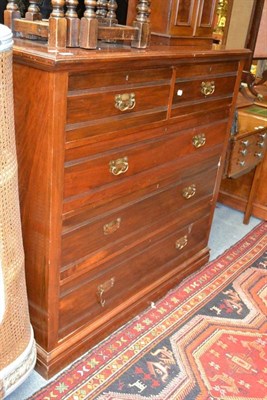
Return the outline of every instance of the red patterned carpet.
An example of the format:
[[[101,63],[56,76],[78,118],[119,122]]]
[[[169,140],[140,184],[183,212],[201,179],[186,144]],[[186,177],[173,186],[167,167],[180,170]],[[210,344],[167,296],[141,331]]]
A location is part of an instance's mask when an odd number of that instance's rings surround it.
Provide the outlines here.
[[[146,399],[159,400],[171,399],[180,400],[259,400],[267,399],[267,231],[267,222],[259,225],[242,240],[218,258],[184,281],[160,301],[85,355],[54,381],[34,395],[30,400],[71,400],[142,400]]]

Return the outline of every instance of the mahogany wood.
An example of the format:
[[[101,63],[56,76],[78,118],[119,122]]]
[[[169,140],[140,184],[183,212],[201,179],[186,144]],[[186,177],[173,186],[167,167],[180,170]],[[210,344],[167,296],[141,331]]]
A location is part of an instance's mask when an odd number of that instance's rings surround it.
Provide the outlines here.
[[[84,0],[84,7],[79,7],[80,20],[77,12],[78,0],[51,0],[52,11],[48,19],[43,19],[38,4],[38,0],[30,0],[28,9],[23,19],[14,0],[8,0],[7,8],[4,13],[5,24],[11,28],[15,37],[21,37],[33,40],[40,40],[45,38],[51,51],[68,47],[79,47],[87,49],[97,49],[99,41],[105,41],[110,42],[123,41],[130,42],[132,47],[142,49],[146,48],[149,44],[150,32],[150,26],[149,17],[150,13],[149,0],[137,0],[135,11],[135,16],[132,22],[132,26],[119,25],[116,15],[117,5],[116,0],[109,0],[101,2],[94,0]]]
[[[212,45],[212,36],[216,13],[217,0],[173,0],[166,2],[163,7],[161,0],[153,0],[151,3],[151,21],[152,43],[163,43],[171,45],[192,45],[210,49]]]
[[[14,53],[14,92],[21,212],[30,313],[38,347],[37,369],[45,378],[50,377],[130,318],[162,295],[176,283],[208,260],[208,237],[219,186],[232,118],[242,70],[248,51],[178,51],[174,48],[152,47],[144,52],[127,48],[119,49],[108,45],[100,51],[73,49],[50,53],[46,45],[15,38]],[[194,84],[209,80],[208,71],[213,68],[212,80],[221,77],[225,85],[218,84],[215,98],[201,97],[202,107]],[[176,83],[190,78],[193,82],[184,89],[184,102],[188,109],[176,114],[172,112],[176,106]],[[116,95],[134,93],[135,106],[125,111],[116,109]],[[114,162],[120,173],[111,168]]]

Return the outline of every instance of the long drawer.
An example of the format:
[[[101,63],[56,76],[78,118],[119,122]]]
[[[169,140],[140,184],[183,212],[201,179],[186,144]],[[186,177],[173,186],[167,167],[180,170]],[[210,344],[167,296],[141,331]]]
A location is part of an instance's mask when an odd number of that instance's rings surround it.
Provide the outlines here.
[[[226,128],[226,121],[224,120],[215,123],[201,126],[180,132],[178,130],[172,134],[151,139],[137,143],[135,143],[135,136],[132,137],[132,145],[116,147],[116,141],[107,141],[105,145],[105,151],[98,154],[89,154],[93,150],[88,146],[70,150],[73,159],[66,162],[65,167],[64,198],[66,199],[65,204],[71,202],[73,197],[87,195],[97,190],[104,190],[103,196],[108,196],[107,186],[112,184],[121,185],[130,178],[164,164],[172,162],[181,157],[200,152],[223,142]],[[135,190],[135,186],[131,186],[131,191]],[[67,149],[65,157],[69,158]],[[77,153],[78,159],[74,158]]]
[[[177,182],[166,188],[159,189],[147,196],[129,204],[123,204],[117,209],[104,215],[102,213],[94,218],[86,220],[86,214],[82,214],[85,220],[68,227],[62,237],[62,265],[63,277],[69,276],[77,271],[92,268],[104,261],[115,257],[123,251],[130,244],[132,248],[143,236],[152,235],[157,229],[161,229],[162,221],[166,223],[174,218],[178,218],[181,212],[187,212],[186,207],[194,207],[194,203],[205,197],[208,202],[212,197],[214,183],[218,167],[214,164],[211,168]]]
[[[60,301],[59,305],[60,309],[59,324],[60,338],[85,324],[105,315],[111,310],[122,304],[127,299],[129,305],[131,297],[136,295],[141,290],[145,288],[151,289],[161,277],[173,268],[173,262],[177,260],[177,266],[197,253],[207,245],[210,206],[207,202],[203,202],[201,207],[199,206],[191,212],[186,224],[183,215],[173,220],[171,225],[167,225],[157,237],[147,239],[140,250],[130,254],[126,253],[120,262],[113,262],[109,269],[103,269],[94,274],[90,273],[67,284],[61,286]]]

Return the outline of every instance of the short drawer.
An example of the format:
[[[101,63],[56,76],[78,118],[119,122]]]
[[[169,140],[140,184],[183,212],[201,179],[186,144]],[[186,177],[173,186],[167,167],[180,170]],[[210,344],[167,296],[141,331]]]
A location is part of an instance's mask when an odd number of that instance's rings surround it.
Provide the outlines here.
[[[176,66],[176,71],[177,79],[181,78],[184,79],[191,78],[195,79],[197,77],[207,77],[211,76],[213,77],[218,76],[222,77],[232,75],[236,75],[238,68],[238,61],[218,62],[204,62],[200,63],[199,61],[194,64],[180,64]]]
[[[111,130],[124,128],[126,123],[128,128],[142,123],[146,125],[147,119],[151,122],[165,119],[167,110],[172,72],[170,68],[156,69],[125,71],[112,71],[106,72],[76,75],[70,75],[69,80],[69,88],[67,102],[67,131],[70,132],[78,127],[83,127],[88,125],[88,130]]]
[[[162,226],[162,219],[166,223],[176,217],[188,207],[193,207],[193,204],[206,197],[207,203],[212,197],[215,179],[217,172],[217,166],[215,165],[211,168],[189,177],[166,188],[160,188],[150,195],[131,204],[125,204],[120,206],[120,208],[106,215],[86,220],[86,213],[83,213],[84,220],[72,225],[68,224],[62,238],[62,266],[65,271],[64,276],[68,275],[84,268],[92,268],[95,263],[99,263],[111,258],[122,252],[129,244],[133,247],[135,242],[139,242],[142,237],[151,234]],[[75,223],[77,218],[72,218]]]
[[[176,81],[173,99],[171,117],[178,116],[194,112],[204,111],[208,111],[217,107],[224,107],[231,104],[235,84],[236,80],[236,76],[230,76],[226,77],[207,77],[193,78],[188,80],[184,79]]]
[[[187,261],[199,251],[206,247],[208,237],[209,213],[203,217],[203,208],[198,210],[198,219],[195,218],[197,213],[192,212],[191,217],[193,219],[188,218],[188,223],[182,229],[178,222],[165,230],[163,239],[155,241],[151,240],[147,241],[147,246],[142,251],[133,253],[131,256],[126,254],[123,260],[119,263],[113,263],[112,267],[93,276],[83,277],[77,281],[61,287],[60,301],[59,305],[60,309],[59,325],[60,337],[64,337],[66,334],[70,333],[82,325],[93,321],[101,316],[104,318],[107,313],[119,306],[123,308],[123,304],[126,300],[131,303],[131,296],[136,296],[132,301],[133,303],[138,296],[138,292],[145,288],[154,288],[158,285],[156,280],[161,280],[166,273],[173,269],[173,262],[177,260],[177,266],[184,261]]]
[[[65,162],[65,173],[64,196],[66,200],[72,197],[98,190],[102,187],[105,192],[102,196],[108,196],[108,192],[104,186],[114,184],[119,185],[129,178],[167,163],[173,162],[180,157],[187,156],[207,150],[212,147],[223,142],[226,130],[226,121],[219,121],[219,122],[198,127],[180,132],[178,131],[172,134],[155,138],[151,138],[145,141],[122,147],[116,147],[116,141],[106,142],[105,147],[106,150],[99,154],[90,154],[92,151],[92,146],[84,146],[83,148],[67,150],[65,156],[69,159],[68,153],[70,152],[72,160]],[[135,141],[134,134],[131,142]],[[135,191],[134,185],[131,190]]]
[[[261,132],[246,136],[236,140],[232,140],[230,144],[230,150],[228,158],[227,177],[233,177],[238,176],[249,171],[262,161],[265,155],[266,150],[267,146],[267,134],[266,130]]]
[[[171,78],[172,74],[171,68],[147,68],[149,69],[135,70],[123,70],[115,71],[111,70],[98,72],[83,73],[75,74],[71,73],[69,76],[69,82],[68,87],[69,93],[74,92],[92,90],[96,89],[107,90],[113,87],[118,86],[126,88],[132,85],[148,84],[152,82],[156,83],[169,82]]]
[[[164,110],[166,113],[167,109],[170,88],[169,83],[165,84],[154,84],[149,86],[125,88],[117,88],[111,91],[105,92],[101,91],[94,93],[72,94],[68,96],[67,103],[67,124],[79,124],[83,122],[95,120],[95,125],[98,120],[101,125],[103,118],[109,121],[110,125],[114,121],[118,121],[118,117],[120,118],[119,122],[123,125],[125,118],[130,118],[134,113],[137,117],[143,115],[144,120],[147,113],[151,112]]]

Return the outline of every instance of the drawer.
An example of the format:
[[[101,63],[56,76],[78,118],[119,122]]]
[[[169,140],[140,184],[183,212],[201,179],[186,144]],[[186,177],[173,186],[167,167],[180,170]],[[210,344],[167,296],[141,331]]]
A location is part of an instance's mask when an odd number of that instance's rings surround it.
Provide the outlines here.
[[[175,84],[173,99],[172,111],[171,116],[173,117],[195,112],[199,112],[208,111],[220,107],[225,107],[231,104],[236,78],[235,74],[234,76],[222,77],[196,78],[177,80]]]
[[[114,130],[125,128],[125,123],[129,129],[137,123],[142,124],[165,119],[166,115],[169,98],[170,86],[172,72],[170,68],[167,69],[114,72],[96,73],[70,76],[69,81],[69,88],[67,100],[67,132],[81,126],[88,126],[89,130],[101,129],[103,130]]]
[[[64,277],[68,274],[73,273],[84,268],[93,268],[95,263],[97,264],[113,257],[125,250],[130,242],[132,247],[143,237],[151,234],[162,226],[162,219],[166,223],[176,217],[187,207],[193,207],[194,203],[205,197],[208,202],[212,197],[214,185],[217,172],[217,165],[214,165],[212,168],[189,177],[166,188],[160,189],[137,202],[121,205],[120,208],[106,215],[101,214],[92,219],[86,219],[86,213],[83,213],[84,221],[74,219],[75,225],[68,224],[62,238],[62,268],[65,272]]]
[[[214,62],[215,63],[210,62],[206,63],[207,62],[201,63],[199,62],[195,64],[180,64],[176,66],[176,70],[177,80],[179,77],[183,79],[201,77],[201,76],[206,78],[209,77],[213,77],[218,76],[222,77],[232,75],[236,75],[238,68],[238,62],[236,61],[232,62],[232,61],[222,63]]]
[[[64,186],[65,210],[68,209],[66,202],[71,201],[73,196],[81,195],[98,190],[103,190],[102,196],[109,196],[108,186],[113,185],[121,185],[126,180],[130,186],[129,178],[136,176],[166,163],[174,162],[178,158],[201,152],[223,142],[226,130],[226,121],[219,121],[219,122],[201,126],[180,132],[178,130],[172,134],[150,139],[137,143],[121,147],[116,147],[116,141],[106,141],[104,151],[99,154],[91,154],[93,150],[94,146],[86,146],[79,148],[66,151],[66,158],[70,160],[65,163],[65,179]],[[128,190],[135,191],[135,186],[131,186]],[[132,137],[132,143],[136,142],[134,134]],[[75,159],[75,156],[80,158]]]
[[[230,146],[230,153],[228,158],[227,177],[237,177],[243,174],[248,172],[252,169],[263,160],[266,151],[267,145],[267,131],[263,131],[252,135],[244,136],[237,140],[232,140]]]
[[[102,213],[106,213],[113,209],[117,208],[123,203],[133,202],[163,188],[208,169],[215,165],[218,166],[222,144],[197,152],[192,156],[178,158],[172,162],[161,165],[134,176],[128,179],[124,179],[116,184],[106,185],[99,188],[65,200],[63,204],[63,215],[64,231],[70,226],[81,223],[90,216],[92,218]]]
[[[173,263],[177,261],[177,265],[188,260],[207,245],[209,222],[210,218],[206,204],[192,213],[188,219],[187,224],[182,228],[178,221],[174,220],[172,226],[165,229],[161,239],[154,240],[152,239],[147,240],[145,248],[139,252],[135,252],[131,255],[123,257],[122,261],[113,263],[111,267],[107,270],[101,271],[95,275],[90,274],[61,287],[60,300],[59,304],[60,310],[59,324],[60,338],[89,322],[91,323],[99,317],[103,317],[119,305],[122,310],[124,301],[129,300],[131,296],[135,296],[131,302],[134,302],[138,295],[138,291],[157,286],[157,280],[161,280],[162,276],[173,269]],[[202,215],[205,209],[207,214]],[[183,217],[179,219],[183,222]]]
[[[95,72],[74,74],[70,72],[68,88],[69,93],[79,91],[84,91],[96,89],[106,90],[110,88],[120,86],[126,88],[131,85],[147,84],[151,82],[160,83],[170,81],[172,74],[171,68],[147,68],[149,69],[136,70],[108,71]]]

